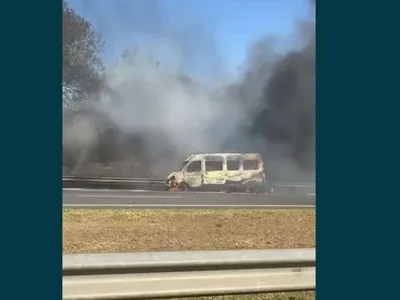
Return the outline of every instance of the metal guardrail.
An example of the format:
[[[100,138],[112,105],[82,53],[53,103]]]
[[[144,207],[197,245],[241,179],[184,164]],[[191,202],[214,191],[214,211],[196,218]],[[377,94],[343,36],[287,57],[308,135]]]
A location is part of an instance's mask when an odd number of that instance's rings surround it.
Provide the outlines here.
[[[80,176],[63,176],[63,180],[78,180],[97,181],[113,181],[142,182],[160,182],[160,181],[164,182],[164,179],[146,178],[139,178],[119,177],[100,177]]]
[[[63,176],[63,188],[99,188],[122,189],[143,189],[160,190],[164,190],[164,179],[144,178],[134,178],[112,177],[99,177],[77,176]]]
[[[216,251],[196,252],[164,252],[113,254],[69,254],[63,255],[63,299],[69,300],[141,299],[241,294],[315,290],[315,249],[277,249],[273,250]]]
[[[315,183],[310,183],[292,182],[274,182],[272,183],[276,186],[285,187],[296,187],[315,188]]]
[[[147,178],[137,178],[115,177],[99,177],[77,176],[63,176],[63,188],[93,188],[116,189],[138,189],[161,190],[165,190],[165,179]],[[267,190],[273,193],[283,194],[287,193],[300,194],[315,194],[315,183],[282,182],[268,182]]]
[[[297,194],[310,195],[315,195],[315,183],[309,183],[289,182],[271,182],[270,185],[270,189],[271,193],[278,194],[294,194],[299,195]]]

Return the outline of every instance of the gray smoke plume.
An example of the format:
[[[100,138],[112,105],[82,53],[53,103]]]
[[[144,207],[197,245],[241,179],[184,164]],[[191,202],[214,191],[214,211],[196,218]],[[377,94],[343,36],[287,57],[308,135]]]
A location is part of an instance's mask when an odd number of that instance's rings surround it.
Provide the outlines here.
[[[241,80],[227,83],[222,61],[214,44],[213,35],[194,22],[188,22],[184,25],[170,22],[164,14],[158,0],[135,1],[138,6],[133,15],[129,14],[119,5],[115,5],[114,14],[119,17],[121,27],[131,29],[132,38],[136,35],[147,36],[146,46],[128,50],[114,66],[108,68],[104,74],[104,90],[92,100],[96,109],[89,109],[97,120],[86,121],[86,114],[75,118],[74,122],[64,122],[64,149],[79,146],[79,163],[88,159],[88,149],[95,149],[96,157],[99,161],[118,160],[138,164],[138,168],[144,170],[142,174],[128,174],[132,176],[146,176],[149,168],[154,176],[162,176],[174,170],[190,152],[237,151],[258,151],[263,153],[271,177],[281,180],[304,180],[312,177],[314,170],[315,41],[313,21],[299,24],[300,45],[296,49],[283,55],[275,49],[277,41],[267,37],[260,38],[250,49]],[[199,70],[208,75],[209,81],[207,86],[192,75]],[[85,1],[86,10],[95,9],[95,2]],[[99,16],[99,22],[106,24],[107,20]]]

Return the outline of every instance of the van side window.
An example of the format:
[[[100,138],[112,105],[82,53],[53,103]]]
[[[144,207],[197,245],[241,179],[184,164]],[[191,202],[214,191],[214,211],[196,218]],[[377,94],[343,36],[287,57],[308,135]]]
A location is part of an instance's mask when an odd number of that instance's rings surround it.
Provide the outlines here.
[[[238,160],[227,160],[227,170],[230,171],[235,170],[239,170],[240,165],[240,161]]]
[[[201,170],[201,161],[195,161],[191,162],[188,166],[187,165],[186,172],[192,173],[190,172],[200,172]]]
[[[258,160],[243,160],[243,170],[258,170],[259,168],[259,164]]]
[[[205,164],[205,170],[208,171],[222,171],[223,169],[223,161],[216,161],[212,160],[214,161],[206,161]]]

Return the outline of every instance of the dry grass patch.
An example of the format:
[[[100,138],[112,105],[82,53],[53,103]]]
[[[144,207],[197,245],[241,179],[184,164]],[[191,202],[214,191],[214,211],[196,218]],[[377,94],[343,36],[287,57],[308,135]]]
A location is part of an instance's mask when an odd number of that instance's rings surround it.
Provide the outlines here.
[[[292,248],[315,247],[315,210],[169,210],[105,210],[65,209],[63,219],[63,249],[64,253],[95,252],[124,252],[147,251],[204,250],[251,249],[276,248]]]
[[[315,300],[315,292],[306,292],[276,293],[245,295],[218,296],[202,297],[185,298],[181,298],[178,300],[236,300]]]

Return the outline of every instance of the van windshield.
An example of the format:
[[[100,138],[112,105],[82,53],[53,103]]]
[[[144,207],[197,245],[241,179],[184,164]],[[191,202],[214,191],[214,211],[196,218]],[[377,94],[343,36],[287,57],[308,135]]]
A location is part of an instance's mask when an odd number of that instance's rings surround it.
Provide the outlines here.
[[[187,160],[183,162],[180,167],[179,171],[183,170],[183,168],[187,165],[188,161],[189,160]]]

